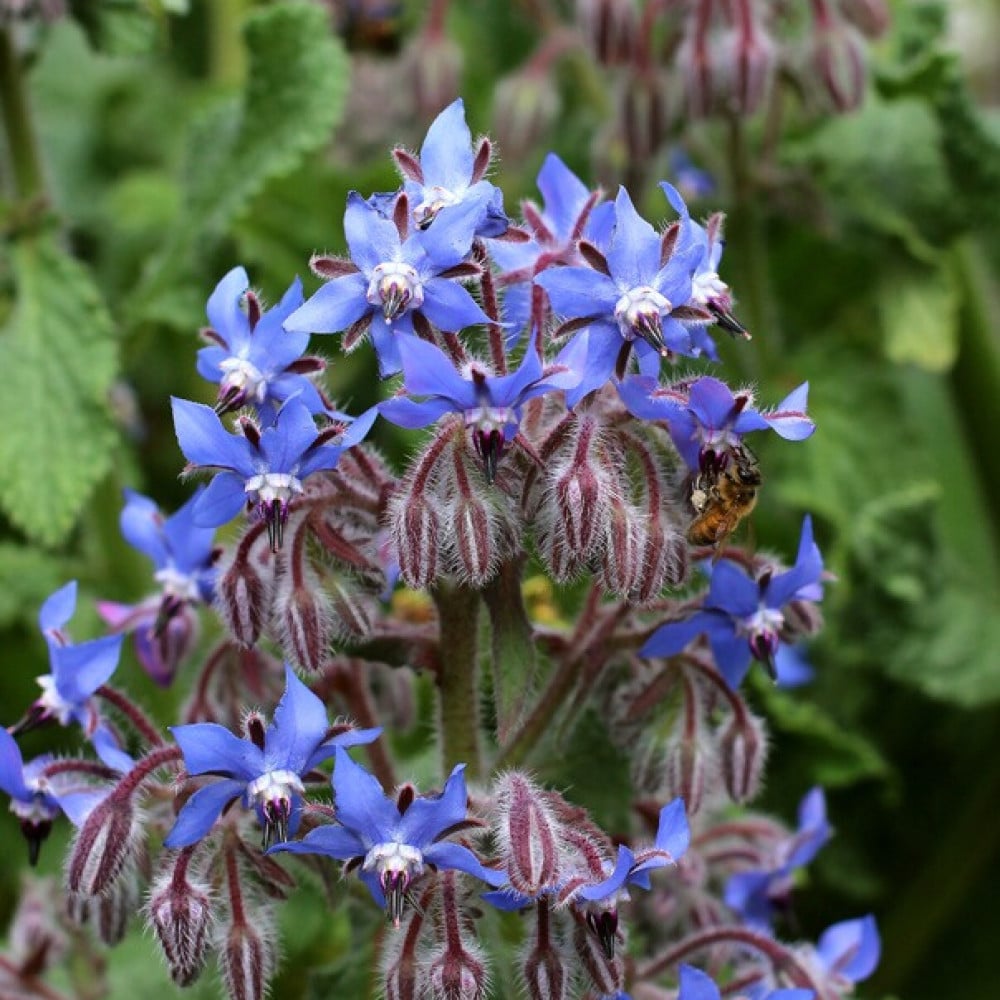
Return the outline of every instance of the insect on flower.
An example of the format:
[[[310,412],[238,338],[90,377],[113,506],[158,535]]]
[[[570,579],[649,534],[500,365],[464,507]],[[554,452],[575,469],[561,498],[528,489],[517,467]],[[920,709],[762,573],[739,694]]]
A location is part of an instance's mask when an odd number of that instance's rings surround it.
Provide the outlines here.
[[[720,452],[707,450],[701,459],[699,472],[691,479],[688,498],[695,516],[688,528],[688,539],[692,544],[718,546],[735,531],[741,521],[751,513],[756,505],[762,478],[756,458],[746,445],[738,444]]]

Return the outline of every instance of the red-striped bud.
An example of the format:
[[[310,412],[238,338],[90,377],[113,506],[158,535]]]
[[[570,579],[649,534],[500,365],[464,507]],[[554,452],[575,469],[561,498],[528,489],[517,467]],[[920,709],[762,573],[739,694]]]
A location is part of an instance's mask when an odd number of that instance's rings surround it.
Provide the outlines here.
[[[262,631],[269,621],[275,585],[277,558],[268,545],[266,535],[258,525],[250,528],[234,551],[229,564],[221,566],[215,589],[215,607],[233,638],[240,645],[248,648],[255,645]]]
[[[262,914],[257,913],[246,919],[241,919],[230,924],[218,945],[218,959],[220,972],[231,1000],[264,1000],[273,962],[272,950],[268,937],[269,924],[266,919],[261,920]]]
[[[496,837],[512,887],[522,894],[533,897],[558,881],[561,857],[561,841],[559,825],[542,792],[520,772],[509,772],[498,779],[496,791],[497,807]]]
[[[605,950],[597,936],[590,931],[584,922],[578,921],[574,927],[573,938],[574,949],[579,960],[596,990],[601,996],[614,996],[621,990],[624,978],[623,964],[619,955],[609,959]]]
[[[315,575],[301,567],[298,573],[298,586],[280,587],[275,603],[275,621],[282,649],[287,659],[307,670],[317,673],[328,660],[333,636],[333,618],[329,600]]]
[[[118,795],[111,793],[93,809],[78,831],[69,855],[67,871],[67,888],[71,894],[82,897],[96,897],[108,892],[122,873],[129,861],[133,859],[141,830],[138,812],[131,795]]]
[[[746,710],[742,716],[733,715],[721,734],[719,741],[721,775],[728,793],[735,802],[742,803],[753,799],[759,791],[767,752],[766,730],[763,721]]]
[[[864,96],[867,82],[866,48],[862,36],[853,26],[848,24],[825,3],[816,6],[817,11],[811,57],[811,68],[834,110],[841,112],[849,112],[859,107]]]
[[[429,588],[438,576],[442,529],[439,506],[423,493],[418,494],[407,488],[407,483],[391,499],[388,517],[392,539],[398,556],[401,576],[408,585],[415,588]]]
[[[535,908],[536,924],[530,948],[523,960],[522,972],[528,996],[532,1000],[566,1000],[572,980],[572,971],[566,955],[555,936],[552,925],[553,919],[547,899],[541,899]]]
[[[205,964],[213,925],[213,916],[209,886],[203,882],[190,880],[187,869],[189,856],[183,852],[160,876],[152,888],[146,910],[148,920],[160,944],[172,979],[179,987],[189,986],[198,978]]]

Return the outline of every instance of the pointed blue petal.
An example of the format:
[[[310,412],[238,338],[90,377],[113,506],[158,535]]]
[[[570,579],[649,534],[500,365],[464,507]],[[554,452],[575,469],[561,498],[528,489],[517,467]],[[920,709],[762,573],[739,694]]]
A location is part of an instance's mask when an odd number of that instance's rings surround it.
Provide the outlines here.
[[[438,186],[455,193],[469,186],[474,161],[471,132],[466,122],[463,99],[459,98],[443,110],[430,125],[420,152],[420,162],[425,186],[430,187]]]
[[[0,726],[0,789],[13,799],[24,801],[30,799],[32,794],[25,784],[23,774],[23,759],[18,744],[6,729]]]
[[[645,657],[671,656],[682,651],[691,642],[700,635],[708,631],[717,618],[709,612],[700,611],[685,621],[667,623],[657,628],[639,651],[639,655]]]
[[[745,618],[757,612],[760,601],[760,589],[756,581],[752,580],[739,566],[727,560],[721,560],[713,568],[708,597],[706,601],[706,608],[720,610],[734,617]]]
[[[360,745],[366,745],[375,741],[382,733],[382,727],[375,727],[362,729],[352,729],[338,735],[318,746],[307,762],[304,770],[309,771],[320,763],[335,755],[337,747],[347,748]]]
[[[474,386],[460,375],[447,355],[436,346],[416,336],[399,337],[399,352],[404,374],[404,386],[409,394],[416,395],[440,396],[446,399],[460,401],[456,409],[466,409],[476,404]]]
[[[292,841],[276,844],[269,849],[267,853],[319,854],[345,861],[357,857],[362,857],[367,853],[368,847],[354,832],[341,826],[325,825],[311,830],[305,837],[298,841]]]
[[[774,410],[763,416],[767,424],[784,439],[796,441],[810,437],[815,431],[815,423],[806,415],[809,383],[805,382],[786,397]]]
[[[222,278],[208,299],[206,312],[210,326],[224,339],[231,350],[235,351],[249,336],[249,323],[246,315],[240,307],[242,299],[249,287],[249,279],[244,267],[235,267]]]
[[[171,830],[164,841],[164,848],[177,849],[191,845],[202,839],[210,830],[226,805],[243,792],[244,784],[237,780],[228,779],[207,785],[194,793],[183,806]]]
[[[164,519],[155,501],[132,490],[124,489],[125,505],[120,513],[119,524],[122,536],[131,546],[151,559],[156,569],[163,569],[169,557],[163,532]]]
[[[197,496],[192,512],[192,522],[201,529],[209,529],[213,531],[217,527],[226,523],[242,511],[246,499],[244,477],[235,473],[223,472],[217,474],[205,490]]]
[[[343,748],[338,746],[332,783],[335,795],[336,817],[341,824],[354,832],[367,847],[392,839],[400,818],[397,806],[386,797],[376,778],[354,761]]]
[[[726,384],[711,376],[703,376],[692,383],[689,393],[689,408],[704,428],[718,430],[731,424],[736,415],[735,410],[735,400],[732,392]]]
[[[441,833],[465,820],[467,816],[468,797],[464,776],[465,764],[460,764],[454,768],[439,796],[416,798],[403,815],[398,827],[398,833],[401,841],[421,849],[434,842]]]
[[[424,861],[439,868],[461,871],[480,879],[490,885],[496,887],[503,885],[508,881],[506,872],[484,866],[470,850],[461,845],[443,841],[429,847],[423,851]]]
[[[50,646],[50,661],[57,691],[66,702],[80,706],[103,684],[109,680],[117,668],[124,636],[112,635],[74,645],[58,647]]]
[[[567,266],[549,268],[536,276],[534,281],[546,291],[553,311],[560,316],[570,318],[597,317],[613,317],[614,307],[620,297],[619,289],[611,278],[591,268],[585,267]]]
[[[634,864],[635,859],[631,850],[624,845],[619,845],[615,867],[610,875],[601,882],[583,887],[573,897],[593,902],[604,899],[620,890],[624,884]]]
[[[442,278],[434,278],[424,283],[424,301],[420,311],[429,321],[442,330],[459,331],[469,326],[486,324],[490,322],[489,317],[485,314],[466,289],[454,281]]]
[[[425,427],[435,422],[446,413],[454,411],[452,400],[436,398],[420,402],[404,397],[395,397],[379,404],[380,411],[387,420],[401,427],[412,429]]]
[[[90,742],[99,758],[105,765],[122,774],[131,770],[135,765],[135,760],[126,752],[122,748],[117,737],[106,725],[100,724],[96,730],[90,735]]]
[[[874,972],[880,958],[881,944],[877,925],[874,916],[868,915],[862,918],[841,922],[830,927],[821,935],[817,947],[819,957],[831,974],[839,974],[854,982],[858,982],[866,978]]]
[[[764,597],[768,607],[779,608],[798,595],[801,590],[819,582],[823,572],[823,560],[819,549],[814,541],[811,516],[806,515],[803,520],[797,557],[794,566],[786,572],[773,577],[765,590]],[[819,594],[816,599],[823,595]]]
[[[731,626],[719,624],[708,633],[710,643],[717,666],[732,690],[736,690],[748,671],[752,657],[747,638],[734,632]]]
[[[44,632],[57,631],[63,628],[73,616],[77,598],[77,580],[69,582],[49,596],[43,603],[39,611],[38,621],[40,629]]]
[[[246,476],[254,473],[249,446],[244,438],[228,433],[212,407],[171,396],[175,432],[182,452],[189,463],[196,466],[213,467],[235,470]]]
[[[651,225],[638,214],[625,188],[621,187],[615,200],[615,228],[606,256],[610,272],[618,286],[626,289],[644,285],[650,285],[660,268],[660,238]],[[671,299],[676,305],[681,303]]]
[[[721,1000],[720,993],[714,981],[704,972],[686,964],[680,964],[679,969],[679,979],[680,989],[677,1000]]]
[[[196,723],[171,727],[170,730],[183,754],[186,770],[193,775],[212,773],[225,774],[241,780],[244,784],[262,775],[266,770],[264,756],[260,749],[249,740],[239,738],[222,725],[215,723]]]
[[[562,240],[568,239],[591,193],[584,183],[577,177],[555,153],[548,153],[537,177],[536,184],[543,197],[546,217],[551,223],[556,237]]]
[[[306,686],[286,662],[285,667],[286,688],[273,714],[272,722],[265,734],[264,766],[266,770],[287,769],[300,775],[305,772],[307,764],[323,739],[329,726],[326,709],[321,699]]]
[[[293,332],[318,333],[338,333],[345,330],[375,308],[365,299],[369,280],[361,273],[353,273],[333,279],[322,286],[299,308],[293,312],[283,324],[286,330]]]
[[[383,215],[357,192],[352,190],[349,194],[344,219],[345,236],[352,261],[360,268],[361,274],[351,276],[360,278],[367,286],[367,278],[378,264],[399,259],[400,251],[400,236],[393,221]],[[335,279],[335,283],[344,279]],[[323,332],[317,328],[314,332]]]

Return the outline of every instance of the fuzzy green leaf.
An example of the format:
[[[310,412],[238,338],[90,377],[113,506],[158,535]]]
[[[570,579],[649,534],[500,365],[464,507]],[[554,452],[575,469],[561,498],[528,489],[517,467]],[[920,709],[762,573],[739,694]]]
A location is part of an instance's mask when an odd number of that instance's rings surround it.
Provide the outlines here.
[[[958,349],[958,293],[950,274],[941,267],[931,272],[923,271],[902,275],[892,272],[883,275],[883,285],[879,301],[880,315],[885,337],[885,351],[889,359],[899,364],[913,364],[927,371],[940,372],[948,370],[954,363]]]
[[[207,250],[230,231],[234,222],[270,180],[295,170],[309,153],[325,145],[342,112],[350,66],[342,46],[329,32],[324,11],[313,5],[279,4],[254,14],[246,28],[249,62],[247,82],[243,97],[216,106],[203,116],[190,131],[188,160],[182,181],[185,202],[141,291],[139,308],[144,316],[157,312],[155,301],[192,272]]]
[[[112,321],[88,273],[46,236],[19,241],[11,250],[17,301],[0,336],[0,370],[4,371],[8,389],[0,400],[0,466],[6,471],[0,479],[0,505],[9,518],[31,539],[50,546],[59,543],[71,529],[94,487],[109,467],[116,439],[105,396],[117,372],[117,352]]]
[[[39,607],[46,597],[65,581],[65,568],[52,556],[40,550],[11,543],[2,543],[0,547],[0,579],[4,579],[4,586],[0,590],[0,627],[7,628],[22,620],[34,622]]]

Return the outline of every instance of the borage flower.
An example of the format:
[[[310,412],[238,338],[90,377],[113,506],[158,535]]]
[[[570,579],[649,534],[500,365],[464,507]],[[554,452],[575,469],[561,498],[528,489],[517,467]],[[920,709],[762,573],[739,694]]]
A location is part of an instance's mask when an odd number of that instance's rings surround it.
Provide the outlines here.
[[[569,345],[552,364],[544,367],[533,342],[529,343],[519,368],[511,374],[495,377],[476,361],[470,362],[459,372],[440,348],[415,337],[401,339],[399,346],[406,392],[427,398],[421,402],[407,397],[392,398],[379,404],[379,410],[386,419],[403,427],[416,428],[427,426],[451,411],[460,414],[471,433],[474,446],[483,461],[487,482],[493,484],[498,464],[507,447],[517,434],[523,405],[529,400],[551,391],[568,389],[579,383],[584,351],[580,346]]]
[[[679,968],[679,991],[677,1000],[722,1000],[718,986],[707,974],[689,965],[681,964]],[[815,994],[812,989],[793,988],[771,990],[759,994],[759,1000],[814,1000]]]
[[[330,758],[340,748],[370,743],[378,737],[382,729],[348,729],[337,733],[330,727],[323,702],[285,664],[286,689],[275,710],[271,726],[266,727],[259,713],[251,713],[245,721],[246,737],[240,738],[217,723],[198,723],[170,728],[184,756],[185,767],[189,775],[215,775],[223,779],[200,788],[187,800],[164,843],[169,848],[185,847],[198,841],[207,834],[225,807],[240,795],[246,808],[255,809],[262,828],[265,848],[274,841],[282,841],[297,830],[301,816],[305,776],[321,762]]]
[[[10,808],[18,820],[29,849],[29,862],[33,867],[37,862],[42,842],[46,839],[51,831],[53,822],[61,813],[59,802],[50,783],[43,773],[43,768],[54,759],[49,754],[25,763],[17,743],[7,730],[0,726],[0,789],[11,798]]]
[[[419,229],[429,229],[438,219],[445,224],[457,208],[470,209],[462,214],[476,237],[498,237],[506,231],[509,221],[504,211],[502,190],[483,179],[491,160],[491,142],[484,136],[473,149],[471,133],[466,122],[463,99],[459,98],[438,114],[428,129],[418,158],[398,148],[393,154],[404,177],[404,186],[412,211],[413,219]]]
[[[876,920],[871,914],[861,918],[840,922],[827,928],[821,935],[815,948],[808,946],[800,953],[803,960],[824,984],[829,984],[832,995],[840,996],[852,992],[854,984],[868,978],[877,968],[881,951],[881,942]]]
[[[786,440],[799,441],[808,438],[815,430],[815,423],[807,416],[808,382],[804,383],[790,393],[773,411],[761,412],[754,408],[752,394],[746,391],[734,393],[725,383],[709,375],[664,387],[655,379],[644,376],[630,376],[619,383],[618,388],[621,399],[630,413],[640,419],[666,421],[672,441],[691,471],[706,471],[706,466],[739,448],[745,435],[750,432],[770,429]]]
[[[241,267],[236,267],[223,277],[209,298],[206,309],[210,327],[202,331],[202,336],[213,344],[198,351],[197,369],[202,377],[219,385],[216,413],[222,414],[252,404],[264,426],[270,424],[283,403],[292,396],[299,398],[314,415],[329,412],[329,406],[309,376],[324,371],[326,362],[319,357],[303,357],[309,341],[309,333],[285,331],[282,323],[303,303],[302,282],[296,277],[276,307],[262,312],[260,301],[249,287],[248,273]]]
[[[343,223],[352,262],[341,262],[328,257],[313,258],[313,268],[322,276],[332,278],[285,322],[286,331],[305,333],[337,333],[347,330],[342,346],[349,352],[369,328],[383,378],[400,371],[398,337],[414,334],[414,322],[430,323],[451,332],[490,321],[465,288],[444,274],[464,261],[471,246],[472,234],[467,217],[476,205],[461,207],[427,231],[403,235],[395,223],[355,192],[350,193]]]
[[[699,340],[698,327],[690,327],[681,320],[692,318],[687,304],[691,296],[691,279],[702,250],[693,246],[680,253],[638,215],[627,192],[622,187],[615,201],[615,223],[605,256],[592,247],[589,258],[595,267],[550,267],[534,279],[546,292],[555,313],[588,326],[589,350],[584,380],[567,396],[571,407],[588,393],[604,384],[616,372],[623,374],[629,351],[635,348],[641,373],[654,377],[659,371],[661,358],[678,354],[696,356],[705,353],[714,358],[714,351]]]
[[[780,841],[774,848],[772,865],[738,872],[728,878],[724,892],[724,899],[727,905],[738,912],[747,924],[765,930],[770,930],[776,908],[786,908],[790,899],[795,871],[809,863],[830,838],[832,830],[827,821],[825,798],[822,788],[817,787],[810,790],[798,807],[798,828],[795,833]]]
[[[39,612],[39,625],[48,645],[51,672],[36,679],[43,693],[32,705],[25,716],[11,731],[15,734],[24,732],[43,722],[55,721],[64,726],[74,722],[82,726],[88,738],[98,730],[100,718],[92,696],[114,674],[119,661],[123,636],[112,635],[73,645],[64,629],[76,609],[77,583],[73,580],[47,598]]]
[[[794,599],[816,600],[821,596],[822,557],[813,539],[811,517],[804,518],[796,564],[786,572],[775,574],[768,569],[756,580],[729,560],[722,560],[713,567],[709,591],[702,608],[688,620],[664,624],[655,630],[640,651],[640,655],[650,657],[670,656],[680,652],[699,635],[707,635],[717,665],[731,688],[736,689],[745,675],[752,659],[765,663],[772,677],[775,673],[773,663],[785,623],[782,608]]]
[[[291,501],[303,493],[302,480],[316,471],[334,468],[344,450],[362,441],[378,414],[373,407],[344,429],[335,424],[319,432],[306,405],[293,398],[282,407],[273,424],[262,429],[246,418],[240,421],[241,434],[228,433],[215,412],[208,406],[173,397],[172,402],[175,431],[181,449],[188,461],[186,472],[202,469],[220,469],[204,492],[197,498],[192,512],[195,525],[216,527],[230,520],[247,504],[266,523],[272,550],[280,548]]]
[[[337,825],[325,825],[312,830],[300,841],[277,844],[270,851],[303,854],[320,854],[348,862],[348,869],[359,867],[361,877],[378,905],[383,906],[390,920],[398,927],[408,891],[428,866],[466,872],[494,886],[504,883],[506,874],[484,866],[467,847],[441,839],[474,823],[467,818],[468,797],[463,773],[465,765],[456,765],[439,796],[416,797],[412,786],[404,786],[396,803],[387,798],[376,779],[351,759],[344,750],[337,750],[332,785],[334,793]]]
[[[214,546],[214,528],[199,527],[194,521],[194,509],[205,487],[200,487],[193,497],[171,516],[165,519],[154,501],[132,490],[125,489],[126,502],[120,516],[120,530],[126,541],[153,561],[155,581],[161,590],[135,606],[106,601],[97,602],[97,611],[116,632],[133,633],[137,657],[151,678],[163,687],[170,684],[180,663],[197,638],[198,620],[194,608],[212,601],[217,550]]]

